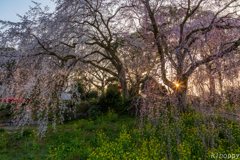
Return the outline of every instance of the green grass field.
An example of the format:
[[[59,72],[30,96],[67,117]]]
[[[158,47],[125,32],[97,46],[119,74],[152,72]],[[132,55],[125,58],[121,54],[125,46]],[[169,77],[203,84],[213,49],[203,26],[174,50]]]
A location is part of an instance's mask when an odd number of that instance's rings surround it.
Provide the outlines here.
[[[55,133],[53,129],[49,124],[45,139],[41,139],[37,136],[36,125],[31,129],[25,129],[22,136],[20,133],[8,133],[4,132],[0,133],[0,160],[25,159],[86,159],[172,159],[213,159],[210,154],[240,154],[240,145],[239,124],[216,115],[207,116],[196,113],[192,113],[184,115],[177,119],[169,117],[169,121],[164,124],[162,123],[155,127],[149,124],[145,124],[141,130],[135,122],[139,120],[129,116],[123,116],[117,117],[116,113],[110,112],[99,117],[95,121],[91,120],[76,120],[66,124],[56,126],[57,129]]]

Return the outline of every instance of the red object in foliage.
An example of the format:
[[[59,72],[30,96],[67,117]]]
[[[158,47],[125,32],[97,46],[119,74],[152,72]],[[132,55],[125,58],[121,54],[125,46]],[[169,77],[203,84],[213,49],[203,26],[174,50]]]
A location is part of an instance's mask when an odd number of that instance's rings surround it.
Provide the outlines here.
[[[118,86],[117,88],[118,90],[122,89],[121,86]]]
[[[7,103],[16,102],[26,102],[26,100],[13,97],[9,97],[11,98],[6,99],[8,98],[0,99],[0,102],[9,102]]]

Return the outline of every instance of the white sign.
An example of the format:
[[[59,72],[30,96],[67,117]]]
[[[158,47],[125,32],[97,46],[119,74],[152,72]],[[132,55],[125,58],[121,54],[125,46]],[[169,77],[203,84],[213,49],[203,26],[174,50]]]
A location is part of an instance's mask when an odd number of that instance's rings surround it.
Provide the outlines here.
[[[62,93],[61,95],[61,99],[64,100],[71,100],[71,96],[73,95],[70,94]]]

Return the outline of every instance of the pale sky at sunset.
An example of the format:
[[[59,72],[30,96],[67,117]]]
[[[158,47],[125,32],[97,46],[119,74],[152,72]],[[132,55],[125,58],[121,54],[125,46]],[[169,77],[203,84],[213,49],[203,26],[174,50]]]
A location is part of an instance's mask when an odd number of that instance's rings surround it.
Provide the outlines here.
[[[30,6],[34,7],[36,5],[30,1],[33,1],[31,0],[0,0],[0,20],[16,22],[19,22],[20,20],[20,18],[15,14],[19,14],[23,16],[29,9],[29,5]],[[36,2],[41,3],[41,6],[42,8],[47,5],[50,7],[50,11],[53,11],[55,8],[55,4],[50,0],[33,0]]]

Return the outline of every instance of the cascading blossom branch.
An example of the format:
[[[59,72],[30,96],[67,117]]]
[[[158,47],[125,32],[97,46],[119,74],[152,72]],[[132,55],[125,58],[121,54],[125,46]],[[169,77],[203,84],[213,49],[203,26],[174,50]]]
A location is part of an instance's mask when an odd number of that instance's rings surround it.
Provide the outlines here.
[[[147,65],[147,75],[157,75],[173,94],[172,101],[181,113],[188,112],[187,105],[187,92],[189,88],[189,81],[197,71],[204,75],[200,68],[208,64],[209,71],[213,71],[216,63],[222,64],[226,57],[232,57],[233,62],[237,62],[240,43],[239,31],[240,27],[239,6],[239,0],[224,1],[188,0],[175,1],[171,0],[112,0],[108,1],[102,0],[97,1],[93,0],[55,0],[57,7],[53,13],[47,13],[47,7],[43,10],[39,3],[33,2],[37,5],[31,8],[25,16],[20,17],[22,21],[18,23],[0,21],[1,25],[7,30],[0,32],[0,79],[2,86],[0,90],[1,96],[28,99],[26,105],[18,104],[11,107],[21,125],[25,125],[31,120],[33,114],[37,113],[41,131],[45,131],[48,117],[52,113],[56,113],[53,124],[63,121],[64,103],[60,98],[66,87],[69,80],[69,75],[86,63],[106,72],[119,79],[122,93],[125,98],[129,98],[128,87],[128,81],[126,74],[132,75],[128,68],[138,64],[127,64],[132,59],[123,56],[135,45],[136,52],[147,60],[142,62],[156,63],[158,65]],[[151,89],[146,89],[144,101],[145,109],[141,114],[144,116],[148,114],[151,122],[154,116],[159,118],[161,109],[154,106],[161,106],[159,102],[166,99],[159,99],[158,94],[152,93]],[[135,70],[138,87],[140,83],[138,78],[146,73]],[[107,68],[100,65],[109,61],[113,67]],[[138,38],[126,38],[135,32]],[[124,42],[129,42],[132,46],[124,46]],[[181,85],[176,91],[176,83]],[[77,97],[73,102],[79,102]],[[217,67],[219,72],[222,67]],[[77,90],[72,90],[78,94]]]
[[[21,17],[22,21],[21,23],[16,23],[0,21],[4,27],[10,27],[9,29],[0,33],[0,57],[1,63],[0,67],[1,75],[0,80],[1,84],[0,93],[1,97],[15,97],[28,100],[24,103],[10,103],[12,107],[11,108],[15,120],[19,122],[19,126],[23,126],[34,120],[33,119],[33,115],[37,115],[39,126],[39,131],[41,136],[44,136],[48,123],[49,115],[53,114],[53,119],[52,124],[56,126],[56,123],[63,123],[64,119],[63,114],[67,104],[61,98],[61,94],[66,90],[68,79],[68,77],[73,70],[75,65],[80,62],[76,59],[71,59],[65,55],[69,53],[74,54],[75,51],[67,50],[59,46],[56,50],[48,51],[54,46],[59,45],[59,41],[57,41],[58,35],[48,34],[54,30],[54,27],[62,27],[60,26],[54,25],[53,18],[53,14],[44,13],[47,11],[46,10],[42,10],[37,3],[36,7],[32,8],[27,14],[27,16]],[[75,85],[72,89],[72,94],[75,94],[75,98],[71,99],[72,103],[80,103],[80,92],[79,94]],[[35,14],[39,17],[37,19]]]

